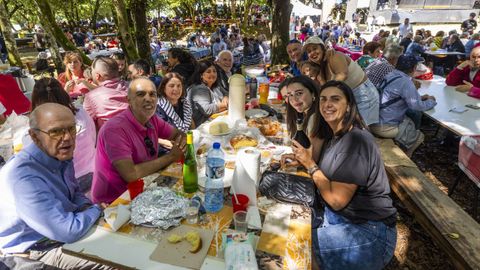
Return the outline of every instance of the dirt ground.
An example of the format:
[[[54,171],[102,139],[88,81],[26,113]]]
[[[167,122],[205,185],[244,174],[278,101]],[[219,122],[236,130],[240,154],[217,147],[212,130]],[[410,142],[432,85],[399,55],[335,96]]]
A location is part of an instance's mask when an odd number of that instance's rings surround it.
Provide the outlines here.
[[[424,228],[423,229],[406,207],[401,204],[400,200],[394,195],[395,206],[397,207],[399,215],[399,219],[397,223],[397,245],[394,257],[386,269],[454,269],[446,253],[437,247]],[[441,128],[436,137],[434,137],[437,128],[436,124],[424,116],[421,129],[425,136],[425,141],[413,155],[412,159],[426,176],[446,194],[456,178],[461,171],[456,164],[458,155],[458,144],[460,138]],[[473,213],[475,204],[474,195],[474,191],[476,187],[468,178],[462,178],[452,195],[452,199],[473,217]],[[480,218],[478,215],[474,219],[478,222]]]

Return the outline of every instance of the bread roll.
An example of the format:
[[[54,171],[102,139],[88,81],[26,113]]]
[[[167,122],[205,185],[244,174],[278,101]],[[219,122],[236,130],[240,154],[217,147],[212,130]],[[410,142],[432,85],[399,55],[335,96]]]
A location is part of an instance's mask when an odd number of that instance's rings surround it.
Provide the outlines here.
[[[218,135],[226,133],[230,130],[229,129],[228,125],[224,122],[216,121],[218,122],[212,122],[209,127],[209,133],[212,135]]]

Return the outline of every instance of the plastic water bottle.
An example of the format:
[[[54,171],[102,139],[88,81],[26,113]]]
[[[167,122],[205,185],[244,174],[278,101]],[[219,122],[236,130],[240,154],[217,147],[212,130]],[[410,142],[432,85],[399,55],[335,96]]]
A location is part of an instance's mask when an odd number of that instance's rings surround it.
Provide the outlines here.
[[[223,206],[224,196],[223,192],[224,188],[223,179],[225,171],[225,163],[224,154],[220,147],[220,143],[215,142],[212,149],[208,152],[206,162],[206,174],[207,178],[205,186],[205,208],[207,212],[217,212],[221,210]]]

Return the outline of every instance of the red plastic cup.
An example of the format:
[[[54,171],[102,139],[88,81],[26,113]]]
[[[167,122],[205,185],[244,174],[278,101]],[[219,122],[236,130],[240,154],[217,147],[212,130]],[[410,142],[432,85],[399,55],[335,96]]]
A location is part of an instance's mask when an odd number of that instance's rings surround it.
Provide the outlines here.
[[[132,200],[141,193],[143,192],[144,187],[144,183],[143,179],[138,179],[138,180],[128,183],[127,186],[130,196],[131,200]]]
[[[232,196],[232,200],[233,210],[234,213],[238,211],[247,211],[249,200],[248,196],[247,196],[243,194],[237,194],[236,196],[238,200],[238,205],[235,198],[235,195]]]

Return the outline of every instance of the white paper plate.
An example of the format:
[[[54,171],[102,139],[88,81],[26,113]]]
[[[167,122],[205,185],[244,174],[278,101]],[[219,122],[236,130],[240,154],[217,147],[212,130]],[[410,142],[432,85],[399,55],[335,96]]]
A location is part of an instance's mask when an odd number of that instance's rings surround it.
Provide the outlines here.
[[[245,112],[245,116],[248,118],[260,118],[268,116],[270,114],[266,111],[261,109],[251,109],[246,111]]]

